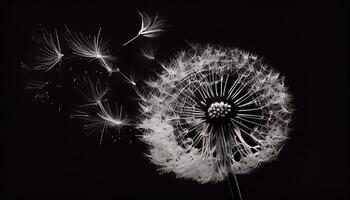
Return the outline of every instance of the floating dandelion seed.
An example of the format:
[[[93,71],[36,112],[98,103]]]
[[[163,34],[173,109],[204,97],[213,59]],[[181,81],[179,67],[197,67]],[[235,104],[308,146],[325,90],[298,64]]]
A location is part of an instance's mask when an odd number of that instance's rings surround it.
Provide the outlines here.
[[[136,36],[125,43],[122,45],[124,46],[128,44],[140,36],[142,36],[150,38],[156,37],[165,30],[163,28],[165,24],[165,20],[158,17],[160,16],[156,15],[154,18],[154,19],[145,13],[143,12],[138,12],[141,18],[141,28]]]
[[[125,79],[125,83],[126,82],[133,86],[134,88],[136,85],[136,79],[135,74],[131,73],[127,79]]]
[[[66,39],[68,43],[68,45],[72,50],[75,55],[92,60],[98,60],[100,65],[106,69],[109,74],[111,74],[115,71],[119,70],[118,68],[114,69],[112,62],[115,58],[111,55],[108,41],[103,41],[101,36],[100,35],[101,31],[101,27],[99,30],[97,35],[95,36],[89,36],[91,35],[86,36],[82,34],[71,33],[67,27],[66,28],[68,33]]]
[[[191,50],[181,52],[172,62],[162,66],[166,69],[153,81],[149,81],[150,91],[145,95],[140,95],[141,110],[144,115],[137,126],[145,131],[141,138],[149,145],[149,152],[148,156],[152,162],[159,166],[161,172],[173,172],[179,177],[195,180],[202,183],[223,181],[229,174],[239,174],[248,173],[257,167],[260,163],[272,160],[277,156],[287,136],[291,113],[290,96],[284,84],[284,78],[262,63],[257,57],[239,50],[219,47],[194,45]]]
[[[36,80],[32,80],[34,81],[30,81],[26,84],[25,89],[32,90],[41,90],[47,86],[48,84],[48,82],[38,81]]]
[[[142,56],[150,60],[155,60],[155,56],[157,52],[158,48],[154,47],[149,44],[150,45],[148,45],[141,49],[141,52]]]
[[[109,90],[108,86],[104,85],[98,80],[95,83],[90,80],[89,78],[84,77],[82,78],[75,79],[79,84],[80,85],[80,89],[79,90],[84,97],[86,98],[87,104],[84,104],[84,106],[98,105],[97,104],[98,102],[102,102],[103,101],[103,97],[107,94]]]
[[[102,145],[103,138],[106,134],[108,130],[112,129],[116,129],[119,135],[122,128],[129,125],[129,121],[123,113],[122,106],[118,107],[116,103],[115,110],[111,108],[104,98],[108,91],[108,87],[102,87],[98,80],[95,86],[90,79],[82,79],[87,85],[90,89],[85,93],[87,98],[88,103],[80,106],[74,112],[71,116],[71,118],[75,118],[83,120],[86,124],[82,127],[87,130],[89,135],[93,133],[100,132],[100,140],[99,144]]]
[[[75,118],[79,119],[84,120],[86,124],[82,127],[87,130],[89,135],[93,133],[100,132],[100,139],[99,143],[101,146],[104,137],[109,129],[116,129],[119,135],[121,130],[121,129],[129,124],[128,120],[123,116],[122,107],[118,108],[116,104],[115,111],[112,111],[109,105],[103,102],[97,102],[97,108],[96,106],[92,108],[84,107],[80,108],[80,110],[75,110],[71,117],[71,118]]]
[[[121,72],[119,68],[114,66],[112,62],[117,58],[111,55],[111,50],[110,50],[108,41],[104,41],[100,35],[101,31],[101,27],[96,36],[89,36],[91,35],[86,36],[82,34],[78,34],[70,32],[68,28],[66,27],[68,33],[66,38],[68,45],[72,50],[75,55],[92,60],[96,60],[99,62],[100,66],[104,67],[107,71],[109,75],[115,72],[119,73],[126,80],[133,85],[136,83],[129,79],[125,74]]]
[[[35,92],[37,92],[36,93],[33,98],[33,100],[40,100],[42,102],[46,101],[45,100],[49,99],[49,94],[47,90],[46,92],[46,89],[49,84],[49,82],[46,82],[34,80],[28,82],[25,87],[26,90],[31,90]]]
[[[27,65],[26,67],[27,69],[42,70],[48,71],[61,61],[64,55],[61,51],[60,43],[57,31],[55,28],[55,34],[53,35],[49,33],[48,33],[46,29],[44,29],[43,34],[41,38],[37,38],[36,40],[41,46],[39,50],[39,52],[34,58],[34,62],[33,66],[28,67]]]

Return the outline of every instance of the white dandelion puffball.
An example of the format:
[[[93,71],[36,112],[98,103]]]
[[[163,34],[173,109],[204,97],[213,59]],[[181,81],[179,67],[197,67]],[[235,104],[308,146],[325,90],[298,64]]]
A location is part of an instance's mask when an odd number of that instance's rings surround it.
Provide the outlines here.
[[[202,183],[223,181],[229,174],[241,174],[248,173],[257,167],[260,163],[269,161],[276,157],[286,139],[292,111],[290,103],[291,97],[285,86],[283,77],[262,63],[261,59],[240,50],[209,45],[205,46],[195,45],[190,50],[182,51],[169,64],[162,64],[164,71],[158,75],[157,79],[146,82],[151,89],[144,95],[140,94],[140,108],[143,115],[140,119],[139,128],[143,130],[142,138],[149,146],[148,156],[153,163],[159,166],[159,170],[164,173],[173,172],[177,177],[195,180]]]

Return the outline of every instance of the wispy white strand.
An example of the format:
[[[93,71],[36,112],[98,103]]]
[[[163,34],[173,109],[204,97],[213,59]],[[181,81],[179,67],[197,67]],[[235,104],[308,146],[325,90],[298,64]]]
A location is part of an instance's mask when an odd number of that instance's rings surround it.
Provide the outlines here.
[[[152,17],[147,14],[143,12],[138,12],[141,18],[141,27],[137,35],[122,45],[124,46],[128,44],[140,36],[149,37],[147,38],[152,38],[156,37],[164,31],[165,20],[160,18],[157,14],[155,17]]]
[[[68,46],[73,52],[77,56],[91,60],[97,60],[100,65],[106,69],[109,74],[119,70],[113,66],[112,61],[115,60],[115,57],[111,55],[108,41],[103,41],[101,35],[101,27],[97,34],[93,36],[73,33],[66,27],[67,32],[66,39]]]
[[[33,66],[28,67],[26,68],[37,70],[41,70],[48,71],[58,64],[62,59],[64,55],[61,51],[60,42],[57,30],[55,28],[55,30],[54,34],[50,34],[45,29],[44,31],[41,38],[38,38],[39,45],[41,45],[38,53],[34,58],[35,60]]]
[[[103,138],[109,129],[116,129],[119,134],[122,128],[131,124],[123,112],[122,106],[118,107],[116,104],[114,109],[112,109],[104,97],[108,92],[108,88],[102,86],[100,82],[94,83],[89,79],[83,79],[82,83],[87,86],[87,90],[84,92],[87,102],[87,103],[80,106],[75,110],[71,116],[72,118],[76,118],[84,121],[86,123],[82,126],[88,131],[88,135],[96,132],[100,132],[100,140],[99,144],[102,145]]]

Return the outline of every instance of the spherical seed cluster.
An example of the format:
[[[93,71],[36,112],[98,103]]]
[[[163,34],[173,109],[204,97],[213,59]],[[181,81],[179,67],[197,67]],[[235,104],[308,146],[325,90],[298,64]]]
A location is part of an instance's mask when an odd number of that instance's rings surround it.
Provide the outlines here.
[[[290,96],[285,86],[283,77],[265,65],[255,56],[237,49],[194,45],[192,49],[180,52],[169,64],[162,64],[164,71],[158,75],[157,79],[148,82],[150,89],[145,95],[140,94],[140,101],[141,110],[144,115],[140,120],[138,127],[144,131],[142,138],[149,146],[148,156],[153,163],[159,166],[161,173],[173,172],[179,177],[195,180],[202,183],[223,181],[229,173],[238,174],[248,173],[264,162],[272,160],[277,156],[287,137],[291,114]]]
[[[216,102],[211,104],[207,111],[210,118],[214,118],[225,117],[231,110],[231,105],[227,104],[229,103],[224,103],[222,100],[220,103]]]

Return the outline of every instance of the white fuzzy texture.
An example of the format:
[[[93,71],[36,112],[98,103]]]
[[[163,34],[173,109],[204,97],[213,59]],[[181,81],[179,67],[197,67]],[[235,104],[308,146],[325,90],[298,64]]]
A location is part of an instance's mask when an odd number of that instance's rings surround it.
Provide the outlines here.
[[[284,85],[284,78],[265,65],[255,56],[240,50],[220,47],[193,45],[192,49],[180,52],[170,63],[163,65],[164,71],[158,75],[158,79],[146,82],[151,87],[144,96],[140,94],[140,104],[143,115],[138,126],[143,132],[142,138],[149,146],[148,156],[153,163],[159,166],[159,170],[164,173],[173,172],[178,177],[195,180],[202,183],[223,181],[229,173],[238,174],[248,173],[257,167],[260,163],[272,160],[277,156],[287,138],[288,128],[292,111],[290,103],[290,95]],[[200,108],[213,97],[223,99],[229,102],[234,102],[238,113],[223,129],[210,129],[210,120],[205,119],[206,111]],[[254,144],[247,142],[247,137],[254,141]],[[189,136],[190,131],[195,133],[194,137]],[[250,111],[250,109],[256,110],[260,113]],[[239,153],[239,159],[234,157]]]

